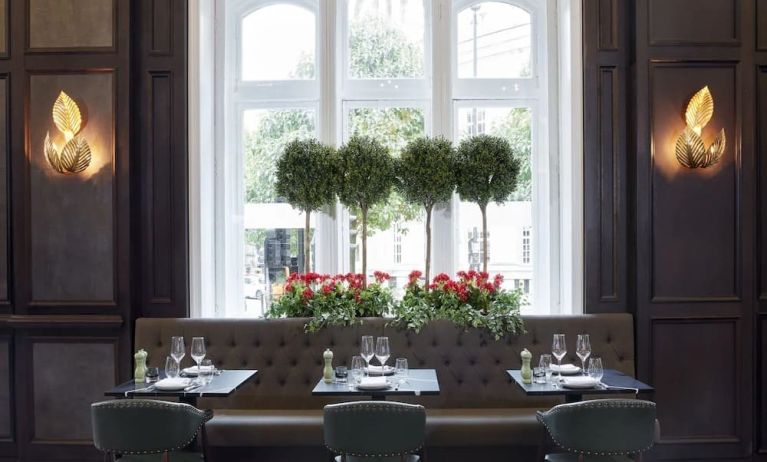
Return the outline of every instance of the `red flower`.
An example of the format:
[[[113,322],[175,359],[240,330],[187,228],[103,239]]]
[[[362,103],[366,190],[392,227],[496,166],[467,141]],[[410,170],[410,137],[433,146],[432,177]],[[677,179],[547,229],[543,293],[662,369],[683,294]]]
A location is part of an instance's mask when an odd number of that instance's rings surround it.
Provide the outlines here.
[[[323,294],[327,295],[331,294],[333,290],[333,286],[329,284],[323,284],[322,288],[321,289]]]
[[[308,287],[304,289],[304,290],[302,293],[302,297],[305,299],[309,299],[313,298],[314,294],[314,293],[311,288]]]
[[[434,277],[433,282],[434,284],[443,283],[450,281],[450,277],[446,274],[445,273],[441,273]]]
[[[385,282],[385,281],[390,279],[390,275],[387,273],[379,271],[374,271],[374,275],[376,282],[381,283]]]
[[[292,283],[289,282],[284,285],[284,291],[289,293],[294,291],[294,287],[293,287]]]
[[[412,281],[418,279],[422,276],[422,272],[417,270],[413,270],[408,276],[410,281]]]
[[[485,282],[482,287],[491,294],[495,292],[495,286],[492,284],[488,282]]]
[[[499,288],[502,284],[504,280],[504,276],[501,274],[497,274],[494,278],[493,285],[497,288]]]

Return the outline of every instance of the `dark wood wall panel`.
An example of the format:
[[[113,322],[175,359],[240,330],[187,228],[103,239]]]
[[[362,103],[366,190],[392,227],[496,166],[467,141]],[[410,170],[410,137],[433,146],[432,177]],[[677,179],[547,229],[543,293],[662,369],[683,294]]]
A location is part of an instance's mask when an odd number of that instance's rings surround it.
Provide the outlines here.
[[[9,215],[8,202],[9,194],[8,167],[9,151],[10,145],[8,141],[9,128],[8,105],[8,81],[7,76],[0,76],[0,304],[8,303],[9,299],[9,270],[9,236],[8,232],[9,228]]]
[[[35,366],[33,380],[34,439],[39,442],[70,440],[90,440],[92,433],[90,418],[90,403],[103,400],[103,391],[113,386],[117,379],[116,366],[117,351],[115,342],[93,341],[84,342],[80,339],[49,339],[41,338],[32,341],[32,359]],[[93,365],[100,365],[96,369]]]
[[[651,45],[737,45],[740,39],[740,0],[650,0],[641,2],[649,8],[649,39]]]
[[[756,358],[759,363],[759,372],[756,390],[763,390],[757,396],[760,406],[760,415],[758,419],[759,445],[758,443],[759,452],[763,454],[767,454],[767,397],[764,392],[767,388],[767,352],[767,324],[767,310],[759,316],[760,332],[758,346],[760,353]]]
[[[31,242],[31,290],[33,303],[99,303],[111,305],[115,303],[115,281],[114,170],[114,132],[115,114],[113,77],[111,73],[81,73],[60,75],[32,75],[30,81],[29,140],[31,153],[30,180]],[[64,175],[57,172],[48,164],[42,147],[47,133],[61,149],[64,144],[63,136],[52,122],[51,109],[60,91],[65,91],[77,102],[85,116],[86,123],[80,133],[91,145],[92,161],[86,170],[76,175]]]
[[[584,4],[584,97],[590,103],[585,105],[584,118],[585,256],[585,308],[588,313],[625,311],[629,309],[628,298],[628,270],[627,222],[628,192],[627,187],[628,143],[626,106],[628,101],[628,57],[626,27],[627,2],[607,0],[586,0]]]
[[[738,232],[739,197],[738,146],[738,111],[735,92],[738,78],[733,64],[651,64],[650,73],[652,157],[653,168],[651,191],[652,280],[653,300],[693,301],[737,298],[739,293]],[[709,142],[724,127],[730,142],[720,162],[707,170],[688,169],[680,165],[675,156],[675,143],[685,126],[682,110],[686,107],[691,96],[708,84],[715,101],[715,113],[710,123],[704,128],[703,137]]]
[[[8,24],[7,20],[8,2],[7,0],[0,0],[0,56],[3,56],[7,55],[8,49]]]
[[[143,316],[188,316],[188,221],[187,200],[188,178],[186,92],[186,31],[187,1],[175,0],[169,1],[141,0],[138,23],[141,33],[137,35],[135,46],[144,59],[135,77],[140,86],[135,108],[136,114],[142,116],[135,122],[141,134],[140,166],[143,182],[140,187],[142,253],[137,275],[141,285]]]
[[[0,441],[12,439],[12,415],[11,386],[11,353],[10,346],[11,338],[8,336],[0,336]]]
[[[114,44],[116,9],[116,0],[86,0],[88,5],[82,0],[28,0],[28,43],[30,49],[52,50],[57,49],[85,49],[112,48]]]
[[[767,177],[767,67],[762,66],[757,68],[756,77],[757,103],[756,118],[757,130],[756,141],[759,175],[762,180],[759,185],[758,218],[758,237],[759,241],[758,266],[760,268],[758,282],[759,304],[764,310],[767,306],[767,185],[763,182]]]
[[[755,0],[756,6],[756,45],[758,50],[767,50],[767,0]]]

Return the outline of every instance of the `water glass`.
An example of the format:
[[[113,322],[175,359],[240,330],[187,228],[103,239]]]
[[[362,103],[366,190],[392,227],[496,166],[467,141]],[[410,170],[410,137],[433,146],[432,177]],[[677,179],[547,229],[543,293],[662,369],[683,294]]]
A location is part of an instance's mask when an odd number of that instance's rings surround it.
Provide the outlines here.
[[[345,366],[337,366],[335,369],[335,379],[336,383],[346,383],[347,381],[348,374],[347,367]]]
[[[544,383],[550,383],[552,374],[551,365],[552,357],[548,354],[541,354],[539,361],[539,367],[543,369],[545,379]]]
[[[544,369],[540,367],[534,367],[533,370],[534,383],[539,384],[545,384],[546,382]]]
[[[561,361],[567,353],[565,334],[554,334],[553,338],[552,347],[552,353],[557,360],[559,368],[558,372],[558,376],[555,385],[562,381],[561,368]]]
[[[407,379],[409,374],[408,362],[406,358],[397,358],[395,362],[395,375],[398,379],[398,383],[401,384],[407,383]]]
[[[211,359],[202,359],[198,367],[201,366],[199,370],[199,383],[204,386],[209,384],[212,382],[215,372],[215,368]]]
[[[599,385],[601,385],[601,381],[603,377],[604,373],[603,365],[601,357],[592,357],[589,362],[589,368],[588,372],[589,376],[595,379]]]
[[[171,342],[171,356],[175,359],[179,366],[180,366],[181,361],[185,355],[185,344],[183,336],[173,336]]]
[[[375,349],[374,340],[373,336],[363,336],[361,340],[361,344],[360,346],[361,350],[360,355],[364,360],[367,366],[369,367],[370,360],[372,359],[375,353]]]
[[[356,385],[360,383],[365,373],[365,361],[363,357],[359,356],[354,356],[351,361],[351,375],[352,379],[349,383],[350,388],[352,388]]]
[[[145,376],[147,384],[148,383],[153,383],[158,381],[159,379],[159,368],[155,367],[148,367],[146,370]]]
[[[381,373],[384,374],[385,364],[390,356],[390,352],[389,341],[388,337],[378,337],[376,340],[376,346],[375,355],[381,365],[382,371]]]
[[[591,354],[591,348],[589,336],[588,334],[579,334],[577,340],[576,348],[576,352],[577,356],[581,359],[582,365],[582,374],[587,376],[586,365],[586,361]]]
[[[200,368],[201,361],[205,358],[206,352],[205,339],[202,337],[193,337],[192,342],[191,351],[191,355],[192,359],[196,362],[197,366],[197,372],[199,377],[201,371]]]
[[[171,379],[175,378],[179,376],[179,362],[173,356],[168,356],[166,359],[165,370],[165,374],[166,378],[171,378]]]

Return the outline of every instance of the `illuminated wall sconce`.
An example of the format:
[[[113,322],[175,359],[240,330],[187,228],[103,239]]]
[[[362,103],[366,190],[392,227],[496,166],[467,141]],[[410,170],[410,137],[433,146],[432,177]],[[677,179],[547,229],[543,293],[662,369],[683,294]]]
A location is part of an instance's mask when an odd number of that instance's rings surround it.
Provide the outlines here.
[[[682,166],[689,168],[707,168],[719,162],[725,150],[726,144],[725,129],[721,130],[719,134],[710,146],[706,147],[702,138],[702,130],[709,122],[713,115],[714,109],[714,100],[707,85],[693,96],[688,104],[685,115],[686,126],[676,143],[676,158]]]
[[[51,167],[56,171],[63,174],[75,174],[84,171],[90,164],[92,158],[90,147],[84,137],[78,135],[82,128],[82,117],[77,103],[65,92],[61,91],[53,106],[52,113],[53,120],[57,128],[64,136],[65,144],[61,152],[47,131],[44,146],[44,152]]]

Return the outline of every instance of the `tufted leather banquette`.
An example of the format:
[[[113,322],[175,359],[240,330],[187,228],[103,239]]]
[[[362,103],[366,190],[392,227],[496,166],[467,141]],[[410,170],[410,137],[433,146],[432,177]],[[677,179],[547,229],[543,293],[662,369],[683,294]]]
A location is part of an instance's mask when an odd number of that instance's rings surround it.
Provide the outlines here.
[[[194,335],[207,338],[208,355],[220,369],[259,369],[258,378],[228,398],[201,400],[200,406],[215,409],[215,417],[208,423],[208,435],[211,446],[268,448],[322,445],[322,409],[325,404],[338,401],[311,396],[311,390],[321,376],[323,351],[328,347],[334,351],[334,365],[347,363],[358,350],[361,335],[388,335],[393,357],[407,357],[411,368],[433,368],[437,370],[441,395],[400,400],[424,405],[427,410],[427,447],[458,447],[535,445],[539,442],[541,429],[534,412],[558,404],[557,400],[526,397],[510,380],[504,371],[520,367],[520,350],[528,347],[536,362],[540,354],[549,352],[553,333],[566,333],[572,350],[577,333],[590,333],[593,354],[602,357],[606,366],[631,375],[635,373],[633,317],[626,314],[524,317],[527,333],[496,340],[485,331],[459,328],[447,321],[434,322],[419,333],[390,327],[383,319],[366,319],[362,325],[349,327],[331,327],[312,334],[304,333],[305,319],[256,320],[212,319],[139,319],[136,324],[135,347],[148,351],[150,364],[161,367],[168,352],[171,335],[184,335],[189,343]],[[577,364],[579,360],[572,351],[565,360]]]

